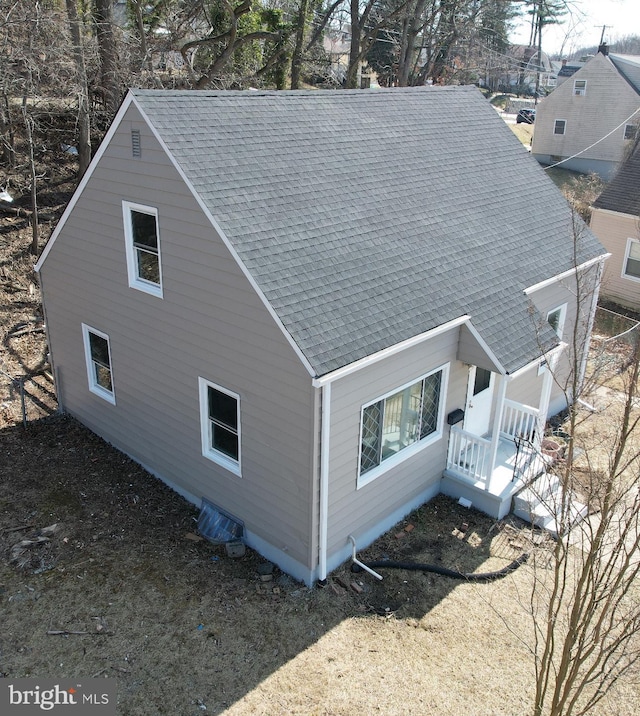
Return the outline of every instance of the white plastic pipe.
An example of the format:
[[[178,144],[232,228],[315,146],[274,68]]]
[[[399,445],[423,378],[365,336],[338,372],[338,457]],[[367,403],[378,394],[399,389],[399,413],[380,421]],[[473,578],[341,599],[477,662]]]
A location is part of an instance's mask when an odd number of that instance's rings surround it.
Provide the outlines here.
[[[383,577],[379,574],[357,559],[356,554],[356,543],[355,539],[351,534],[347,537],[352,544],[352,559],[353,563],[357,565],[362,569],[370,574],[379,580],[383,580]]]

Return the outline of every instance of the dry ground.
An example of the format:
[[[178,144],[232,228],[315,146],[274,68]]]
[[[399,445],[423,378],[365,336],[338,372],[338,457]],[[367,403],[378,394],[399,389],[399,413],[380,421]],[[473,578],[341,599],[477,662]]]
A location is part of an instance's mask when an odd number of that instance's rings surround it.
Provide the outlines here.
[[[337,715],[358,713],[493,716],[530,713],[533,668],[528,646],[532,632],[525,606],[533,575],[528,563],[500,581],[473,584],[422,571],[386,570],[382,583],[344,567],[333,574],[326,589],[307,589],[275,569],[267,582],[259,574],[265,561],[250,550],[240,560],[227,557],[223,548],[196,538],[196,509],[72,419],[55,415],[54,389],[42,370],[45,347],[38,293],[30,269],[28,226],[20,216],[3,216],[0,236],[0,499],[0,677],[105,678],[118,682],[119,712],[125,716],[187,715],[203,713]],[[524,552],[544,555],[545,541],[516,521],[497,522],[441,496],[414,513],[360,556],[364,559],[395,558],[478,572],[500,569]],[[628,680],[602,708],[601,713],[624,716],[637,713],[639,685]],[[25,378],[27,427],[23,429],[19,383],[6,377]],[[56,525],[40,542],[41,529]]]

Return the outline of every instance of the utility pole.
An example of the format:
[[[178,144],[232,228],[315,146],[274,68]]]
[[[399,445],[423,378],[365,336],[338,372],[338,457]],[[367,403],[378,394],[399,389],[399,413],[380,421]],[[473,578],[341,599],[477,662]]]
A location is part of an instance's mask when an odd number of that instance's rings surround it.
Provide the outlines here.
[[[605,31],[607,28],[611,29],[611,26],[603,25],[602,27],[602,31],[600,41],[600,45],[602,45],[604,40]]]

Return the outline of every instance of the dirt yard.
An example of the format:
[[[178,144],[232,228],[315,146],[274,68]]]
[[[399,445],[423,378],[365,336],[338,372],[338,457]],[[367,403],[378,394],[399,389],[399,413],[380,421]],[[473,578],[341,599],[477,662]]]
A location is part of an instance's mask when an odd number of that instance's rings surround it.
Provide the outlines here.
[[[529,713],[532,697],[531,622],[526,607],[533,574],[528,563],[504,579],[488,583],[469,583],[423,571],[385,570],[383,582],[341,567],[323,588],[306,589],[250,551],[237,560],[197,536],[195,508],[69,417],[56,415],[54,390],[46,372],[42,314],[28,250],[31,239],[25,215],[0,215],[0,570],[0,677],[103,678],[117,682],[119,711],[123,716],[193,715],[201,713],[335,715],[349,714],[511,716]],[[543,553],[547,539],[512,519],[499,523],[441,496],[414,513],[360,556],[364,559],[392,558],[481,573],[503,568],[525,552]],[[600,711],[615,716],[635,715],[640,694],[636,680],[621,685]],[[51,189],[51,215],[59,214],[68,184]],[[23,427],[22,385],[27,425]]]

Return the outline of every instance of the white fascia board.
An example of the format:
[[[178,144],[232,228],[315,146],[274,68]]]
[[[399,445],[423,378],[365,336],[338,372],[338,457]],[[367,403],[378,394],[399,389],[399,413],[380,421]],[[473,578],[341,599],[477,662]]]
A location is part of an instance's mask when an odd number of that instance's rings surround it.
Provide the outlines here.
[[[541,353],[540,357],[526,364],[508,376],[510,380],[517,378],[529,370],[540,365],[540,361],[543,360],[549,363],[554,356],[564,350],[569,345],[565,342],[560,342],[559,344],[545,353]]]
[[[85,172],[46,245],[34,267],[35,271],[39,272],[51,249],[78,200],[112,138],[118,129],[121,122],[133,99],[133,94],[129,91],[123,101],[89,166]]]
[[[455,319],[399,343],[395,344],[333,371],[313,380],[313,387],[321,387],[387,358],[394,355],[459,326],[469,323],[470,319],[469,315],[463,315]]]
[[[306,357],[285,327],[281,320],[260,288],[220,226],[205,204],[177,161],[148,117],[133,95],[131,100],[166,154],[169,159],[220,238],[234,259],[267,310],[311,376],[315,377],[316,373]]]
[[[551,277],[529,287],[524,289],[525,295],[529,295],[543,288],[545,288],[553,284],[571,276],[595,264],[603,262],[611,256],[611,253],[605,253],[600,255],[566,271]]]

